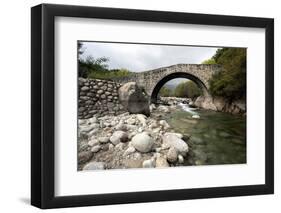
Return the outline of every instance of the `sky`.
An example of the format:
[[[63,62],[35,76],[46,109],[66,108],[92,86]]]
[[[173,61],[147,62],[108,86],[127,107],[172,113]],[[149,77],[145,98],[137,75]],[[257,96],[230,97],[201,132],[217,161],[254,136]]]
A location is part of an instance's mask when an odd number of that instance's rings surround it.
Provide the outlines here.
[[[108,66],[109,64],[109,69],[125,68],[133,72],[138,72],[145,71],[162,67],[169,66],[181,63],[192,64],[199,64],[203,61],[212,57],[215,53],[218,48],[214,47],[205,47],[183,46],[157,45],[136,44],[118,43],[85,42],[82,42],[84,51],[81,57],[85,59],[88,55],[97,58],[104,57],[109,58]]]

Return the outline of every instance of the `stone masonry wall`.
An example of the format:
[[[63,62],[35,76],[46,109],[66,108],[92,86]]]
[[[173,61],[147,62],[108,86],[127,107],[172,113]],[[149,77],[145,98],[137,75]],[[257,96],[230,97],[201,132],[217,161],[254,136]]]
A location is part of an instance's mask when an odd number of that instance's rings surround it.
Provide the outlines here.
[[[78,81],[79,86],[78,89],[78,119],[85,119],[90,118],[94,116],[98,117],[106,115],[117,115],[124,112],[124,107],[120,104],[118,96],[118,90],[121,84],[111,81],[107,80],[91,79],[79,78]]]

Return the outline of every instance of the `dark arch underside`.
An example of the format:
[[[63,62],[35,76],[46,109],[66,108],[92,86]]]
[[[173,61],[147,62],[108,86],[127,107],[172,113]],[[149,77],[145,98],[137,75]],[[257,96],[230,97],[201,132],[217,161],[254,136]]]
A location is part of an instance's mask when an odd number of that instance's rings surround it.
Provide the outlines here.
[[[151,103],[157,103],[157,97],[160,90],[165,83],[173,79],[178,78],[185,78],[191,80],[196,83],[199,88],[202,89],[204,95],[209,93],[208,92],[207,89],[203,82],[198,78],[191,74],[186,73],[182,72],[176,72],[178,73],[173,73],[166,76],[159,81],[153,89],[151,96]]]

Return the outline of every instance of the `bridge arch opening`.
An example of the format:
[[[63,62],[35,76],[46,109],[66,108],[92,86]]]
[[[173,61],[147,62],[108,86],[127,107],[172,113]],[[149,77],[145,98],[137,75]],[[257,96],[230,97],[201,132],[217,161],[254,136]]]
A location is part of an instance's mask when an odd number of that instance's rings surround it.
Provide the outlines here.
[[[157,83],[154,87],[151,94],[151,103],[157,103],[157,101],[158,95],[162,87],[169,81],[173,79],[180,78],[184,78],[193,81],[201,90],[204,96],[209,96],[209,93],[206,86],[200,79],[193,75],[188,73],[182,72],[176,72],[178,73],[173,73],[168,75],[164,77],[159,81]]]

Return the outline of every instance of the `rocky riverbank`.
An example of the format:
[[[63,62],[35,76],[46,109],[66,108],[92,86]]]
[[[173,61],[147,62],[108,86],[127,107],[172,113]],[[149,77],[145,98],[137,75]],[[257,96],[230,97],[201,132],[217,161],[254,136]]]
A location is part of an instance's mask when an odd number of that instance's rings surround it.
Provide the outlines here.
[[[210,110],[221,112],[225,112],[233,114],[246,116],[246,102],[245,100],[241,100],[229,101],[227,99],[220,97],[208,97],[200,96],[194,101],[193,105],[197,107],[205,109]]]
[[[189,134],[192,129],[179,133],[179,128],[174,129],[167,123],[166,119],[168,114],[181,110],[187,111],[184,107],[191,106],[217,111],[224,111],[234,113],[245,113],[246,109],[246,105],[235,103],[228,104],[224,100],[202,97],[198,97],[194,103],[191,99],[172,97],[161,97],[157,106],[153,104],[149,105],[149,99],[144,91],[135,82],[131,82],[121,85],[111,81],[92,79],[79,79],[79,105],[78,114],[79,118],[78,135],[78,170],[99,170],[110,169],[171,167],[185,165],[203,165],[207,160],[207,156],[203,151],[192,148],[197,144],[202,144],[206,142],[205,139],[190,136]],[[201,119],[199,115],[194,112],[189,115],[184,115],[184,126],[189,124],[196,125]],[[177,122],[181,122],[180,118]]]
[[[210,110],[220,112],[225,112],[230,113],[236,115],[241,115],[245,116],[246,114],[246,101],[241,99],[241,100],[230,101],[224,98],[220,97],[210,97],[212,96],[207,97],[203,96],[199,96],[193,100],[190,98],[169,97],[161,97],[158,101],[159,104],[171,106],[172,105],[187,104],[191,107],[195,107],[207,110]]]
[[[120,169],[129,168],[143,168],[166,167],[170,167],[182,165],[188,159],[189,148],[187,142],[189,139],[190,135],[177,133],[163,118],[165,114],[176,110],[176,106],[150,105],[150,109],[151,115],[148,117],[142,114],[131,114],[127,112],[119,115],[108,115],[101,117],[94,117],[87,119],[79,119],[78,144],[78,170]]]
[[[187,98],[173,97],[160,97],[159,99],[159,103],[165,105],[175,105],[184,104],[188,104],[192,102],[192,99],[191,98]]]

